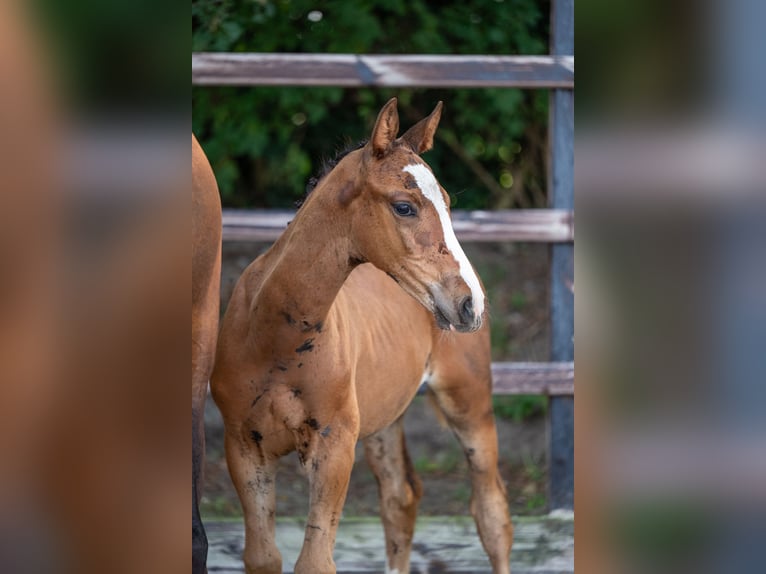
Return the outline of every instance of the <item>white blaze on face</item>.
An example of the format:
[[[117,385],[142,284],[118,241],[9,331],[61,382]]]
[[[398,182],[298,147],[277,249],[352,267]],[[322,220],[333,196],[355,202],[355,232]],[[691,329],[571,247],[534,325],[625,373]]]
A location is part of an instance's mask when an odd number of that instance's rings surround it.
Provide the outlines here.
[[[475,313],[479,316],[483,315],[484,305],[484,296],[478,279],[455,235],[443,196],[439,185],[431,171],[424,164],[412,164],[405,167],[403,171],[410,173],[414,178],[424,197],[430,201],[435,207],[442,226],[445,244],[458,264],[461,276],[470,289]]]

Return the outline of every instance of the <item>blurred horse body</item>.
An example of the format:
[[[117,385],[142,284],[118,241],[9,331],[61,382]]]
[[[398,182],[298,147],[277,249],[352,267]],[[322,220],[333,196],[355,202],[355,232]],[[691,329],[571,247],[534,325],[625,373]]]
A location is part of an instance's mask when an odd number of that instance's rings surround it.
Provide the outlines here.
[[[213,172],[196,138],[192,134],[192,473],[192,548],[193,574],[206,573],[207,540],[199,514],[199,505],[202,465],[204,457],[204,407],[208,384],[214,361],[218,326],[220,277],[221,267],[221,205],[218,189]]]

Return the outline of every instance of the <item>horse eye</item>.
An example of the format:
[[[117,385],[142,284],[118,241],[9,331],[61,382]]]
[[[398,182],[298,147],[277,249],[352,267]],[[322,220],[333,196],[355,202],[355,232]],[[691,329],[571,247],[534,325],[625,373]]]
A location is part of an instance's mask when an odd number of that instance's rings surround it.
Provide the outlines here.
[[[404,202],[393,203],[393,208],[397,215],[404,217],[415,216],[417,212],[411,204]]]

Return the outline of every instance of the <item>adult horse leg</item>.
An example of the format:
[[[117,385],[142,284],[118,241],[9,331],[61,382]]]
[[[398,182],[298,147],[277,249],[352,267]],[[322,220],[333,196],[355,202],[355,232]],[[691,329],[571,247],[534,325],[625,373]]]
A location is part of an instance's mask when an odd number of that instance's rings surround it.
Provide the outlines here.
[[[310,485],[310,509],[308,515],[303,547],[295,566],[295,574],[334,574],[337,570],[332,556],[339,521],[346,495],[354,459],[354,450],[358,435],[358,418],[355,424],[343,424],[337,418],[319,430],[315,428],[310,434],[307,449],[299,448],[299,454],[308,474]]]
[[[376,478],[379,489],[380,511],[386,538],[387,572],[396,572],[403,574],[410,572],[410,556],[418,504],[422,494],[422,485],[414,470],[411,460],[407,451],[401,417],[397,421],[365,439],[364,443],[366,458]]]
[[[208,545],[206,534],[199,513],[199,503],[201,492],[205,444],[204,425],[204,411],[209,377],[213,367],[215,343],[217,335],[218,291],[220,272],[220,256],[215,263],[207,293],[193,313],[192,320],[192,570],[193,574],[205,574]]]
[[[498,470],[498,448],[496,427],[492,408],[491,379],[489,360],[479,362],[465,350],[462,355],[460,349],[454,348],[449,351],[450,357],[449,366],[440,373],[436,373],[429,387],[437,405],[462,446],[470,468],[472,484],[471,512],[474,518],[482,544],[491,562],[494,574],[506,574],[510,572],[509,560],[513,536],[513,531],[504,484]]]
[[[208,550],[208,542],[199,511],[199,503],[201,492],[201,483],[202,465],[204,457],[204,399],[192,402],[192,574],[206,574],[206,562]]]
[[[275,542],[276,480],[277,459],[267,459],[260,449],[255,448],[243,437],[226,433],[225,439],[225,450],[229,471],[243,509],[245,528],[245,545],[243,557],[247,574],[282,574],[282,558]]]

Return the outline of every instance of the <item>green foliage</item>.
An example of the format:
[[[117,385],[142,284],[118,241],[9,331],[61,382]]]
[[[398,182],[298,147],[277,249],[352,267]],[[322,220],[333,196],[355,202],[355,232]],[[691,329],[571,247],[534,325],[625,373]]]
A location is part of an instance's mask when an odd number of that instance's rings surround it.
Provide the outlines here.
[[[24,3],[24,17],[28,7],[35,27],[34,45],[44,51],[45,75],[51,73],[55,82],[57,105],[61,96],[68,113],[78,118],[96,118],[101,121],[161,113],[164,118],[169,110],[175,116],[189,113],[178,105],[186,97],[188,86],[188,32],[185,19],[179,16],[179,8],[170,3],[150,0],[72,0],[65,2],[57,0],[34,0]],[[14,81],[6,73],[3,80],[5,86]]]
[[[212,499],[203,496],[200,505],[200,511],[203,517],[218,518],[223,517],[242,516],[242,510],[240,505],[230,497],[224,496],[219,496]]]
[[[546,396],[538,395],[516,395],[512,396],[493,396],[493,409],[495,416],[519,422],[526,419],[541,415],[546,413],[548,400]]]
[[[514,310],[522,310],[527,304],[527,299],[525,294],[521,291],[515,291],[511,293],[510,299],[511,305]]]
[[[389,97],[398,96],[402,129],[429,113],[438,100],[445,101],[445,111],[434,149],[426,157],[458,208],[538,206],[544,201],[544,161],[547,114],[547,92],[499,89],[465,90],[419,90],[316,88],[243,88],[197,87],[192,90],[193,127],[213,166],[226,205],[288,207],[303,194],[305,182],[340,147],[367,137],[380,107]],[[468,3],[451,0],[370,0],[350,2],[338,0],[192,0],[192,47],[194,51],[362,53],[500,54],[547,54],[549,4],[535,0],[490,0]]]
[[[541,493],[535,493],[527,499],[525,504],[525,508],[529,513],[533,513],[537,511],[543,510],[546,506],[547,502],[546,496]]]
[[[443,474],[451,472],[456,469],[463,460],[462,452],[454,448],[450,448],[430,456],[421,456],[416,459],[413,464],[415,471],[421,474]]]
[[[669,497],[658,495],[652,498],[642,497],[626,501],[612,509],[609,522],[610,543],[646,571],[687,571],[699,555],[701,549],[710,547],[716,535],[716,519],[707,507],[693,497],[686,497],[682,494]]]

